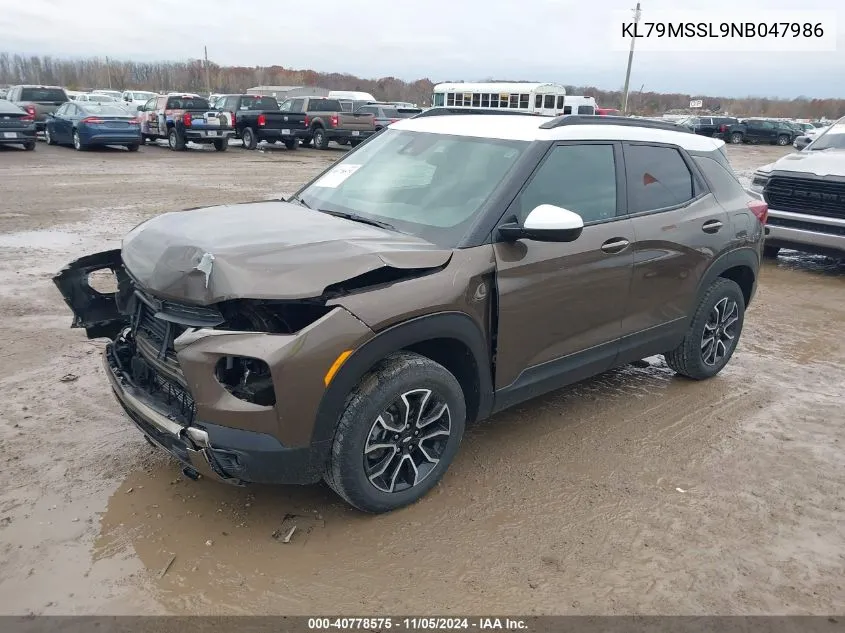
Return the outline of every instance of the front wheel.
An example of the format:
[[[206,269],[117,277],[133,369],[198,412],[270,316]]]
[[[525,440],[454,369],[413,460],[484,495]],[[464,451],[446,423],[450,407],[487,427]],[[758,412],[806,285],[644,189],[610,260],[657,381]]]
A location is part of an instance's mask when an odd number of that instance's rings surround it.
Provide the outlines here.
[[[56,145],[56,142],[50,130],[48,125],[46,128],[45,126],[45,140],[48,145]]]
[[[456,454],[465,428],[466,408],[463,390],[454,375],[441,365],[425,357],[410,352],[400,352],[387,357],[367,374],[347,400],[336,430],[325,478],[330,487],[349,503],[362,511],[376,513],[391,511],[417,501],[439,482]]]
[[[780,247],[768,245],[764,245],[763,250],[763,256],[766,258],[777,258],[780,250]]]
[[[730,359],[739,340],[744,322],[745,302],[744,296],[739,286],[733,280],[718,278],[706,291],[700,301],[691,323],[683,340],[677,348],[664,354],[667,365],[679,374],[695,380],[701,380],[709,378],[720,372]]]
[[[785,135],[779,135],[777,139],[777,144],[780,146],[785,146],[789,144],[789,137]]]
[[[257,146],[257,140],[254,131],[248,127],[243,130],[242,135],[242,139],[244,148],[248,150],[254,150]]]

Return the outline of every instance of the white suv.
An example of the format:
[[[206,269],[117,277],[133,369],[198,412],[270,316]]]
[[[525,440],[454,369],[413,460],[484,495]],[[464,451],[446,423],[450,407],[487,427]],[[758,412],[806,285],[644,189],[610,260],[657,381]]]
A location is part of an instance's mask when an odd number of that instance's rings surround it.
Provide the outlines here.
[[[764,254],[775,257],[781,248],[788,248],[840,258],[845,256],[845,116],[814,139],[803,151],[785,156],[775,162],[758,169],[753,176],[750,189],[753,194],[765,200],[769,207]]]

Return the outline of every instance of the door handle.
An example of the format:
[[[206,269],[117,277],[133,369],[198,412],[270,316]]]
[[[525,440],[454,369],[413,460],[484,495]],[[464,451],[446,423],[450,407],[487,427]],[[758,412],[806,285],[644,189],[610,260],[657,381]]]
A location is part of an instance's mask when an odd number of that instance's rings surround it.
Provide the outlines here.
[[[627,248],[630,243],[627,239],[621,238],[612,238],[602,243],[601,250],[606,253],[618,253]]]
[[[716,220],[709,220],[702,225],[702,230],[707,233],[715,233],[719,231],[723,226],[723,222]]]

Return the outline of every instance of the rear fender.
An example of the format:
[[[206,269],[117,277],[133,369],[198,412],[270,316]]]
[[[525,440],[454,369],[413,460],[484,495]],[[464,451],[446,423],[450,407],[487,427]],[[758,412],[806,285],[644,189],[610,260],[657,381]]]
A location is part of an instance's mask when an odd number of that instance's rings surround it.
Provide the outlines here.
[[[123,266],[120,249],[116,249],[82,257],[70,263],[54,276],[53,280],[74,315],[71,328],[85,328],[89,339],[104,337],[114,338],[128,322],[128,315],[122,313],[121,307],[127,305],[128,299],[132,292],[130,279]],[[101,270],[112,270],[117,281],[117,292],[109,293],[102,293],[92,288],[89,282],[89,274]]]

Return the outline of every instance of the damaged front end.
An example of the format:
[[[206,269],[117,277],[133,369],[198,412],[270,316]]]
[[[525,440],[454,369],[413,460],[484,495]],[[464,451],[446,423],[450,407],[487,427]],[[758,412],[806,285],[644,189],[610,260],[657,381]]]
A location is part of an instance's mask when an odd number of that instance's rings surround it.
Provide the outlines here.
[[[320,479],[326,446],[312,446],[313,422],[323,393],[325,372],[344,351],[354,349],[372,336],[372,331],[344,308],[326,305],[325,299],[275,300],[232,299],[211,305],[197,305],[157,297],[141,285],[124,266],[118,249],[84,257],[69,264],[53,280],[74,314],[72,327],[85,328],[88,338],[110,338],[102,360],[116,398],[147,439],[174,455],[190,470],[227,483],[310,483]],[[92,288],[91,275],[109,270],[118,284],[113,292]]]

